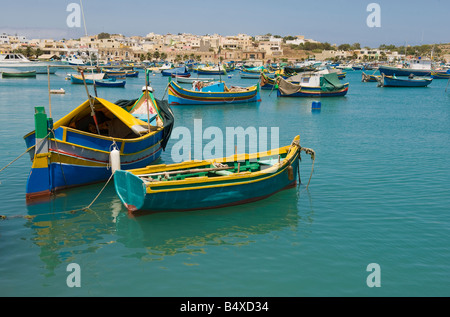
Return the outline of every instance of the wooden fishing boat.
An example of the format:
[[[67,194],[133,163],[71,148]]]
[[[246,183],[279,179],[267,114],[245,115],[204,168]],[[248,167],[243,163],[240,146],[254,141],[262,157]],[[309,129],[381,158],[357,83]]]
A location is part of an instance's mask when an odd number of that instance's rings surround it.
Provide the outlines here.
[[[220,67],[218,66],[207,66],[203,67],[198,67],[196,70],[197,74],[202,75],[225,75],[227,74],[225,66]]]
[[[398,78],[394,76],[388,76],[384,74],[383,73],[379,79],[378,77],[378,82],[379,82],[378,86],[381,87],[426,87],[431,83],[433,79],[431,78],[416,77],[412,77],[412,76],[406,79],[404,78]]]
[[[135,70],[126,70],[125,73],[125,77],[138,77],[139,73],[139,71]]]
[[[115,77],[108,78],[104,78],[105,74],[103,73],[99,73],[101,74],[87,74],[83,75],[85,76],[84,82],[82,75],[71,75],[71,80],[72,84],[79,84],[83,85],[85,81],[86,85],[93,85],[95,81],[95,85],[101,87],[124,87],[127,81],[123,80],[119,80]]]
[[[431,78],[436,79],[450,79],[450,71],[448,70],[436,70],[431,72]]]
[[[124,86],[125,88],[126,80],[118,80],[115,78],[106,78],[108,79],[104,79],[96,81],[95,84],[100,87],[115,87],[115,88],[119,87],[123,88]]]
[[[304,73],[291,77],[287,79],[282,78],[281,76],[277,78],[277,97],[330,97],[345,96],[348,91],[349,83],[341,84],[336,73],[323,74],[309,73]]]
[[[26,196],[27,200],[50,196],[57,191],[71,187],[84,185],[107,180],[112,175],[111,164],[119,165],[121,169],[131,169],[146,166],[158,159],[165,148],[171,133],[174,120],[172,113],[166,101],[155,101],[155,105],[159,119],[155,125],[136,118],[129,110],[134,107],[139,99],[128,101],[128,108],[114,104],[103,99],[90,97],[89,99],[60,119],[53,124],[52,118],[47,118],[44,107],[35,107],[35,130],[24,136],[25,142],[32,161],[31,171],[28,177],[26,188]]]
[[[178,85],[175,81],[170,81],[168,89],[168,101],[170,105],[202,105],[225,104],[229,104],[260,101],[259,84],[248,87],[239,87],[235,86],[227,87],[224,82],[213,82],[211,83],[195,82],[193,84],[194,89],[185,89]]]
[[[296,186],[300,172],[299,168],[300,154],[303,151],[308,154],[314,159],[316,155],[312,149],[304,148],[300,146],[300,136],[296,136],[290,145],[265,152],[249,154],[238,154],[224,158],[199,161],[189,161],[167,165],[163,164],[125,171],[117,170],[114,175],[115,189],[120,199],[128,211],[137,215],[144,212],[182,211],[217,208],[248,203],[266,198],[284,189]]]
[[[122,70],[112,70],[104,69],[103,72],[104,73],[106,77],[111,78],[111,77],[120,78],[125,78],[126,76],[126,71]]]
[[[362,82],[377,82],[377,78],[379,78],[382,76],[378,75],[373,75],[367,74],[364,72],[362,72]]]
[[[197,77],[196,78],[190,77],[182,77],[176,76],[175,79],[178,83],[183,83],[187,84],[187,83],[191,84],[196,81],[201,81],[199,82],[207,83],[212,82],[216,80],[215,78]]]
[[[191,74],[190,73],[187,73],[183,74],[171,74],[171,77],[174,78],[187,78],[191,77]]]
[[[273,90],[276,84],[276,79],[274,78],[268,77],[266,74],[262,73],[260,75],[260,85],[261,89],[266,90]]]
[[[2,72],[2,77],[5,78],[23,78],[36,77],[36,71],[10,71],[8,72]]]
[[[180,66],[182,67],[177,67],[169,69],[162,70],[161,72],[162,76],[171,76],[172,74],[179,75],[186,75],[191,74],[185,66]]]
[[[431,60],[417,59],[411,59],[408,63],[401,65],[394,66],[384,65],[380,65],[378,68],[380,74],[384,74],[388,76],[410,76],[411,74],[415,76],[431,76],[432,64]]]

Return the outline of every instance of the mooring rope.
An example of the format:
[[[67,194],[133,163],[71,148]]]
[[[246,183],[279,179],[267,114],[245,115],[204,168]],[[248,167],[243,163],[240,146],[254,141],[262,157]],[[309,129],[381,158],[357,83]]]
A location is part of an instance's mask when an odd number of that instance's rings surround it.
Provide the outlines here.
[[[31,150],[32,149],[36,147],[36,145],[33,145],[24,152],[21,154],[16,158],[1,169],[0,168],[0,172],[1,172],[5,169],[11,165],[25,154]],[[50,134],[52,132],[49,132],[46,136],[39,141],[40,142],[39,144],[45,140]]]
[[[92,211],[90,208],[102,193],[108,184],[111,180],[114,174],[113,172],[100,191],[92,201],[90,204],[85,207],[77,209],[55,212],[44,213],[40,213],[39,216],[47,215],[51,215],[69,213],[74,214],[80,211],[89,212],[87,211]],[[18,218],[32,219],[36,216],[28,215],[16,215],[12,216],[0,215],[0,220],[5,220],[9,219]]]

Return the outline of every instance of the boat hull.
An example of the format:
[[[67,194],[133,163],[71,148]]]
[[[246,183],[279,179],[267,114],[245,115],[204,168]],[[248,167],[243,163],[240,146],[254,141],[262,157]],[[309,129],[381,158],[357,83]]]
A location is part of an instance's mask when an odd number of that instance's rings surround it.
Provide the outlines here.
[[[181,181],[168,181],[157,184],[151,182],[146,184],[134,171],[117,171],[114,177],[116,191],[123,204],[131,212],[155,212],[184,211],[219,208],[247,203],[263,199],[285,189],[296,186],[298,180],[300,148],[296,148],[293,153],[289,152],[287,157],[275,168],[270,173],[258,172],[246,172],[213,177],[187,178]],[[165,166],[169,172],[172,166]],[[173,168],[177,169],[180,165],[175,164]]]
[[[434,79],[450,79],[450,72],[448,71],[434,71],[432,72],[431,73],[431,77]]]
[[[169,85],[168,92],[168,97],[169,105],[203,105],[226,104],[244,103],[261,101],[259,91],[259,86],[255,86],[254,88],[241,92],[202,92],[184,89],[172,81]]]
[[[382,86],[385,87],[427,87],[432,81],[432,79],[402,79],[394,78],[390,76],[383,76],[382,81],[383,82]]]
[[[34,71],[27,71],[23,72],[3,72],[2,75],[3,78],[23,78],[36,77],[36,72]]]
[[[27,182],[26,193],[27,199],[30,199],[68,188],[107,180],[111,176],[110,157],[110,151],[115,141],[111,138],[103,138],[79,133],[66,128],[57,128],[55,132],[55,137],[49,139],[48,165],[43,167],[34,166],[31,171]],[[120,148],[124,149],[120,157],[121,169],[132,169],[147,166],[159,158],[162,152],[161,142],[163,137],[163,132],[161,131],[152,136],[139,142],[125,141],[115,143]],[[34,134],[26,136],[25,141],[28,149],[35,144]],[[40,173],[47,176],[50,184],[42,184],[41,177],[29,177],[34,173]],[[34,150],[29,150],[30,156],[33,160],[35,154]]]
[[[173,122],[173,116],[166,102],[158,103],[160,112],[166,121],[163,126],[154,126],[149,130],[142,127],[146,125],[125,109],[100,98],[95,98],[94,105],[99,112],[97,119],[104,120],[100,115],[101,109],[108,109],[110,118],[113,113],[109,128],[100,125],[107,121],[99,121],[100,130],[102,134],[87,132],[89,122],[94,121],[90,116],[90,100],[84,103],[53,124],[51,119],[46,117],[43,107],[39,107],[35,114],[36,130],[23,136],[32,162],[32,167],[27,180],[26,193],[27,201],[50,195],[62,189],[104,181],[111,177],[112,172],[111,167],[113,161],[123,169],[141,168],[150,164],[159,158],[166,145],[171,133]],[[119,162],[111,154],[114,149],[119,151]],[[130,100],[130,105],[135,104],[135,100]],[[84,121],[86,117],[90,121]]]
[[[280,97],[335,97],[344,96],[347,94],[348,90],[348,83],[346,83],[345,85],[344,83],[344,88],[338,90],[332,91],[325,91],[323,90],[319,87],[302,87],[298,92],[291,94],[282,94],[278,88],[277,92],[277,96]]]

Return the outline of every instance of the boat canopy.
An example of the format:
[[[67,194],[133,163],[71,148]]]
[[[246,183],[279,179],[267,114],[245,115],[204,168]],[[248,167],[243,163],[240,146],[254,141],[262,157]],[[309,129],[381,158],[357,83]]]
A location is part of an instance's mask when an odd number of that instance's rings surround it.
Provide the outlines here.
[[[338,89],[342,89],[344,86],[340,81],[338,77],[337,73],[331,73],[327,74],[323,74],[320,79],[320,85],[322,90],[332,91]]]
[[[105,122],[110,122],[115,127],[117,132],[120,130],[123,131],[117,135],[109,135],[121,138],[129,137],[131,130],[135,133],[134,137],[137,137],[144,133],[148,133],[148,124],[145,122],[136,118],[126,110],[108,101],[101,98],[93,98],[92,100],[93,106],[99,125]],[[54,123],[54,129],[63,126],[72,127],[86,132],[90,132],[88,126],[88,119],[92,122],[90,101],[88,100]]]

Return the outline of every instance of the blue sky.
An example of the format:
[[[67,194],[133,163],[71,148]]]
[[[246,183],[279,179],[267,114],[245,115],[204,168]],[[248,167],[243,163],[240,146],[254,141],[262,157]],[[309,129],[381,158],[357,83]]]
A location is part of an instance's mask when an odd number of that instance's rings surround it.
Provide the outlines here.
[[[88,34],[97,34],[101,32],[120,33],[128,36],[137,35],[145,35],[151,32],[159,34],[178,33],[235,35],[241,32],[252,36],[269,33],[283,36],[290,35],[300,35],[320,41],[333,44],[352,43],[358,42],[363,46],[377,47],[381,44],[414,45],[437,43],[450,43],[450,25],[448,17],[450,13],[450,0],[409,1],[403,0],[324,0],[320,1],[266,0],[171,0],[165,1],[143,0],[82,0]],[[84,28],[69,28],[65,22],[69,13],[65,10],[70,3],[80,3],[79,0],[17,0],[13,1],[2,1],[2,9],[0,13],[0,31],[12,34],[25,35],[30,38],[76,38],[84,35]],[[373,2],[378,3],[381,9],[381,27],[369,28],[365,21],[370,13],[366,11],[368,4]]]

